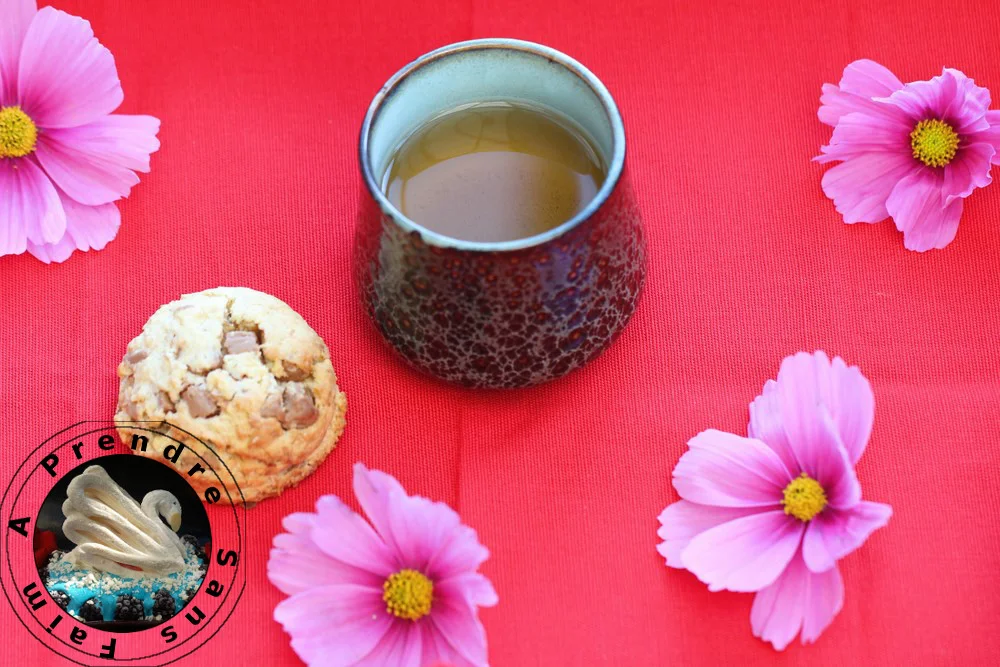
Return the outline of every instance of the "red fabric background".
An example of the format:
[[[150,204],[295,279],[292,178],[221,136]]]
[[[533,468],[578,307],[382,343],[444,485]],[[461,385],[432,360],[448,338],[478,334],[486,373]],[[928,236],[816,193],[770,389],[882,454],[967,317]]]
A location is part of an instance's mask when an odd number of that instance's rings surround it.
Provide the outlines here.
[[[309,509],[318,494],[334,493],[352,502],[349,470],[357,459],[396,475],[409,490],[453,504],[493,553],[484,570],[499,589],[501,605],[482,614],[497,667],[604,665],[988,665],[1000,654],[1000,306],[1000,186],[970,197],[956,241],[943,252],[908,253],[891,224],[846,227],[820,189],[821,168],[809,161],[830,133],[815,117],[820,89],[856,57],[873,57],[907,80],[932,77],[944,65],[960,68],[1000,95],[999,14],[989,3],[888,0],[736,2],[513,0],[334,2],[325,1],[61,0],[58,7],[88,18],[117,59],[126,94],[124,111],[156,114],[164,123],[152,171],[123,206],[123,230],[104,252],[76,255],[63,265],[44,266],[29,256],[0,258],[0,418],[3,483],[30,450],[56,430],[82,419],[111,418],[116,397],[115,368],[128,342],[158,305],[188,292],[221,285],[244,285],[276,294],[298,310],[327,341],[350,404],[346,435],[326,463],[299,487],[248,512],[248,591],[226,628],[183,664],[298,664],[271,612],[281,596],[264,578],[269,543],[286,512]],[[651,261],[645,299],[621,341],[591,366],[549,386],[509,393],[478,393],[444,386],[403,368],[384,347],[362,312],[348,275],[353,222],[361,187],[356,164],[356,138],[366,105],[383,81],[410,59],[445,43],[486,36],[513,36],[545,43],[579,58],[607,83],[625,115],[632,175],[649,232]],[[816,645],[778,654],[749,633],[750,595],[710,593],[689,574],[667,569],[654,550],[657,512],[677,498],[668,480],[687,439],[707,427],[743,432],[749,403],[787,354],[820,347],[862,367],[874,384],[877,404],[874,438],[858,469],[866,497],[894,505],[893,521],[841,564],[847,587],[845,608]],[[58,659],[27,635],[5,604],[0,606],[3,664],[56,664]]]

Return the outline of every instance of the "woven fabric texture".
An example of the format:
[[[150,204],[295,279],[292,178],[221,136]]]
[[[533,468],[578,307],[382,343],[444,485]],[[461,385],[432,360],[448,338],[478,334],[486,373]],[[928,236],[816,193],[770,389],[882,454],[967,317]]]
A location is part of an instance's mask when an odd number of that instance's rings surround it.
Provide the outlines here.
[[[905,81],[932,77],[945,65],[961,69],[1000,96],[999,11],[988,3],[932,0],[698,1],[495,0],[349,2],[345,0],[60,0],[57,7],[87,18],[115,56],[127,98],[121,111],[161,117],[162,150],[123,208],[122,231],[103,252],[78,253],[64,264],[47,266],[28,256],[0,258],[0,482],[48,435],[81,419],[111,419],[117,397],[116,367],[129,341],[159,305],[189,291],[237,284],[273,293],[299,311],[327,342],[349,404],[346,434],[328,460],[301,485],[248,511],[248,591],[219,635],[177,665],[299,665],[271,611],[283,597],[264,576],[269,546],[285,514],[309,509],[320,494],[335,493],[357,508],[349,485],[354,461],[395,474],[410,491],[452,504],[493,553],[483,569],[496,585],[501,604],[482,613],[495,667],[715,665],[991,665],[1000,653],[1000,199],[1000,185],[969,197],[957,239],[946,251],[907,252],[892,224],[846,226],[819,188],[824,168],[809,161],[831,134],[816,118],[821,83],[838,81],[845,64],[865,56],[883,63]],[[467,391],[428,380],[399,363],[366,319],[349,276],[353,229],[361,193],[355,142],[371,96],[394,71],[423,52],[448,43],[488,35],[540,41],[580,59],[608,85],[625,116],[631,174],[649,234],[650,262],[646,293],[630,327],[609,351],[581,371],[542,387],[505,393]],[[667,569],[655,549],[658,512],[676,498],[669,477],[689,438],[708,427],[744,433],[751,401],[789,353],[820,348],[860,366],[875,386],[876,418],[872,441],[858,468],[866,498],[893,504],[892,522],[841,563],[847,589],[844,609],[816,645],[778,653],[750,635],[750,595],[710,592],[690,574]],[[51,665],[64,663],[30,637],[5,603],[0,605],[0,632],[9,642],[0,664]]]

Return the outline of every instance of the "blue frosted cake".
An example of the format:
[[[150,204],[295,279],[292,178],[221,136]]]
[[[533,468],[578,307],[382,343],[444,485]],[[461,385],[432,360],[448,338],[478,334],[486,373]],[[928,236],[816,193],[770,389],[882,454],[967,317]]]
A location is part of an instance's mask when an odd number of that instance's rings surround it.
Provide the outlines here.
[[[76,566],[60,552],[53,553],[43,578],[46,588],[56,603],[74,617],[90,622],[109,621],[163,621],[177,614],[198,589],[205,575],[205,562],[201,550],[194,541],[185,539],[184,570],[158,576],[143,575],[137,571],[135,578]]]

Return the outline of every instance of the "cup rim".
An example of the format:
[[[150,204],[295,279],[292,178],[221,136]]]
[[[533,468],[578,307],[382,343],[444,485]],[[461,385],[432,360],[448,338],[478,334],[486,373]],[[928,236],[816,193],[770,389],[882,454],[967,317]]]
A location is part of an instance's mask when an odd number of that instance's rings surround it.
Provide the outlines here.
[[[360,134],[359,153],[362,176],[366,187],[383,212],[405,231],[419,233],[426,244],[466,251],[497,252],[520,250],[542,245],[561,236],[592,216],[608,199],[617,185],[624,169],[625,155],[625,132],[620,113],[614,100],[607,88],[597,77],[578,61],[555,49],[533,42],[509,38],[487,38],[458,42],[435,49],[417,58],[396,72],[382,87],[374,97],[366,113]],[[521,239],[499,242],[468,241],[444,235],[424,227],[407,217],[392,204],[383,192],[374,175],[369,153],[371,127],[386,100],[406,77],[420,68],[436,60],[463,52],[483,49],[498,49],[522,51],[541,56],[562,66],[580,78],[594,93],[602,105],[612,128],[612,150],[604,183],[589,203],[571,219],[545,232]]]

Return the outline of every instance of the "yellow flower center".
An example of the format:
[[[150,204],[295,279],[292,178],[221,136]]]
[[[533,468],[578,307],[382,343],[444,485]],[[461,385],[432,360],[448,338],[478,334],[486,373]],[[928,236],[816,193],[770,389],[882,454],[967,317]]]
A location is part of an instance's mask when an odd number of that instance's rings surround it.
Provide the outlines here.
[[[785,513],[805,522],[811,521],[828,503],[824,489],[817,481],[803,472],[799,477],[792,480],[785,488],[782,503]]]
[[[910,134],[910,138],[913,157],[930,167],[943,167],[950,163],[956,154],[960,138],[951,125],[943,121],[934,119],[920,121]]]
[[[429,614],[433,599],[433,583],[423,573],[410,569],[404,569],[389,576],[383,584],[383,597],[388,612],[399,618],[415,621]]]
[[[38,134],[37,127],[28,115],[17,106],[0,108],[0,158],[16,158],[23,157],[33,152],[35,148]]]

